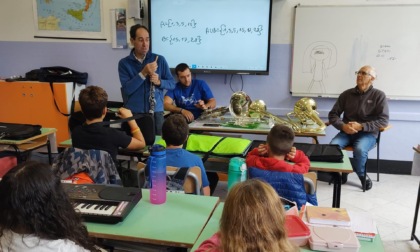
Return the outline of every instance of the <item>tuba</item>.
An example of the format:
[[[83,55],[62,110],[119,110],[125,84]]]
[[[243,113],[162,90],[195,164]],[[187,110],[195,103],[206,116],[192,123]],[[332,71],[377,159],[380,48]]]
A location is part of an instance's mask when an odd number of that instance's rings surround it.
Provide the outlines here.
[[[291,117],[297,118],[301,128],[301,132],[307,132],[314,133],[323,131],[326,127],[325,123],[319,118],[319,113],[316,111],[317,107],[315,100],[306,97],[302,98],[296,102],[294,107],[294,111],[287,114],[288,119],[291,121],[293,120]]]
[[[249,113],[250,117],[268,118],[272,120],[275,124],[279,124],[284,125],[289,127],[295,132],[300,132],[300,129],[298,125],[294,123],[290,120],[288,121],[283,119],[268,112],[267,111],[265,103],[263,100],[256,100],[252,102],[251,102],[249,106]]]

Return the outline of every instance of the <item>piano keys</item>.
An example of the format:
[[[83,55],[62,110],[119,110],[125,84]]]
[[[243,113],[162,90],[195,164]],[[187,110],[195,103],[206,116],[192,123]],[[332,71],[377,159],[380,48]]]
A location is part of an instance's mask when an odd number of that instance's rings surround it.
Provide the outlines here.
[[[84,221],[106,223],[114,224],[123,221],[125,217],[129,214],[134,207],[140,200],[142,196],[141,189],[132,187],[120,187],[112,185],[94,184],[76,184],[62,183],[64,189],[73,202],[73,206],[76,211],[80,213]]]

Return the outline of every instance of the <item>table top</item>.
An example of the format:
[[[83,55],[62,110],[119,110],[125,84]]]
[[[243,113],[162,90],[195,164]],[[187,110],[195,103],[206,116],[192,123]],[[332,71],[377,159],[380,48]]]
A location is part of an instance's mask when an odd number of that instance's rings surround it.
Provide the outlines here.
[[[220,202],[214,211],[211,217],[207,223],[205,227],[192,248],[191,251],[195,251],[201,244],[204,241],[209,238],[219,230],[219,221],[223,212],[224,202]]]
[[[36,140],[45,136],[47,136],[53,134],[57,131],[55,128],[41,128],[41,134],[25,139],[19,140],[0,139],[0,144],[20,145],[23,144]]]
[[[204,120],[197,120],[190,123],[189,126],[190,130],[195,131],[217,132],[232,133],[254,134],[258,134],[267,135],[272,127],[265,123],[261,123],[258,127],[253,129],[249,128],[235,127],[222,126],[221,124],[229,122],[233,119],[231,116],[223,116],[225,117],[212,118]],[[325,136],[326,134],[324,130],[320,132],[295,132],[295,136],[302,137],[310,137]],[[220,126],[204,126],[204,124],[217,124]]]
[[[167,202],[161,205],[154,205],[149,202],[149,189],[142,189],[143,198],[134,208],[124,221],[116,224],[86,223],[87,228],[90,236],[99,238],[146,243],[167,246],[191,248],[194,244],[219,201],[218,197],[192,195],[187,194],[167,193]]]
[[[200,245],[203,241],[209,238],[218,231],[219,227],[219,221],[221,217],[223,209],[224,203],[219,203],[210,219],[202,232],[191,250],[192,251],[196,250]],[[365,241],[360,241],[361,247],[359,252],[384,251],[383,243],[379,234],[378,233],[373,242]],[[309,247],[309,243],[305,246],[300,248],[300,251],[313,251]]]

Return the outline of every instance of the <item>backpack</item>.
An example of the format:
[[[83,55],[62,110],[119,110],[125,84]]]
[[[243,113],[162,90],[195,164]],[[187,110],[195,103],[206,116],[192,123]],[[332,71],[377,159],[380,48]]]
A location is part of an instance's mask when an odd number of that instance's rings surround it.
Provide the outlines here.
[[[73,90],[75,89],[76,83],[81,84],[86,84],[88,77],[88,73],[84,72],[80,72],[66,67],[58,66],[51,67],[42,67],[39,69],[35,69],[30,71],[25,74],[25,79],[27,80],[45,82],[49,82],[54,101],[55,106],[60,113],[65,116],[70,116],[71,113],[67,114],[62,112],[58,106],[55,98],[53,84],[55,82],[73,82]],[[71,108],[73,111],[75,98],[73,97]]]
[[[80,72],[66,67],[58,66],[51,67],[42,67],[39,69],[35,69],[30,71],[25,74],[26,79],[29,80],[36,81],[53,83],[54,82],[70,82],[82,84],[86,84],[88,77],[88,73],[84,72]]]
[[[23,124],[5,123],[1,123],[0,121],[0,139],[16,140],[20,140],[25,139],[41,134],[41,130],[42,126],[40,125]]]

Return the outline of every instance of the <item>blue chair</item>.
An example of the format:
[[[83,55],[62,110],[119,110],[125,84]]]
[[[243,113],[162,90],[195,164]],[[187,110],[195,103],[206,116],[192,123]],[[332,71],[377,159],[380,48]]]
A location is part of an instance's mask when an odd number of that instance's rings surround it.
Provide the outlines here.
[[[272,171],[264,170],[253,167],[248,167],[248,178],[259,178],[265,181],[271,185],[277,192],[280,196],[287,199],[291,201],[295,201],[299,208],[304,205],[308,202],[313,205],[318,205],[316,195],[316,187],[314,182],[309,178],[307,178],[302,174],[288,172]],[[308,189],[304,188],[306,184]]]

